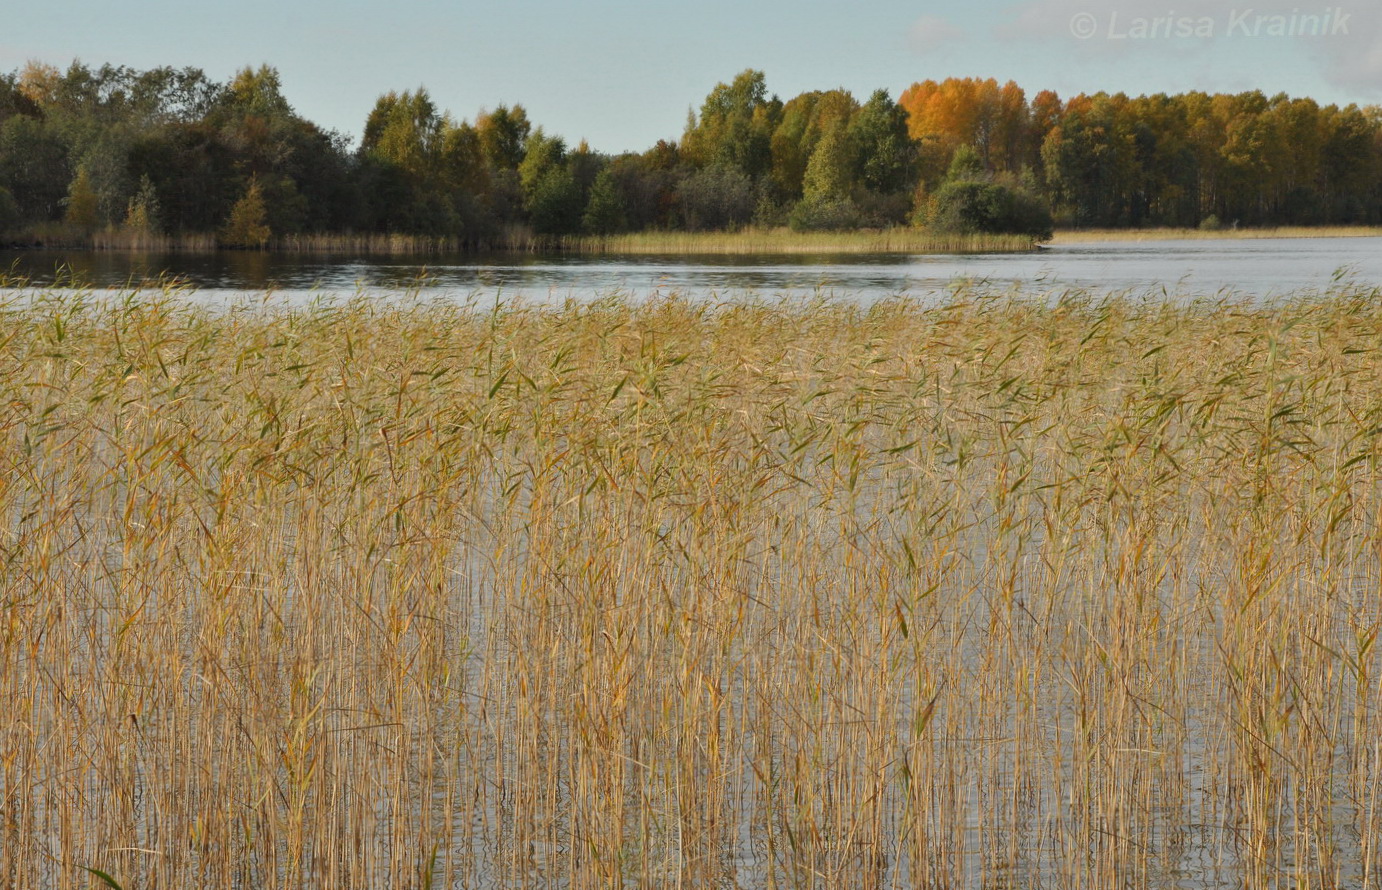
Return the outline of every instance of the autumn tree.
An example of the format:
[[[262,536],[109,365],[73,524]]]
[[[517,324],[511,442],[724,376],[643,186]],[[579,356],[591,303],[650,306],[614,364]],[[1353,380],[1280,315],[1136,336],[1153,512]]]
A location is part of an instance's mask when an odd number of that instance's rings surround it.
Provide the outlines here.
[[[441,116],[425,87],[415,91],[389,92],[378,98],[366,121],[361,143],[361,151],[375,159],[390,164],[413,178],[422,179],[432,172],[442,130]]]
[[[783,104],[774,96],[769,98],[764,73],[750,69],[740,73],[730,84],[718,83],[703,103],[699,114],[689,121],[681,146],[683,157],[696,167],[717,165],[736,169],[753,179],[763,176],[772,164],[771,141]]]
[[[1271,100],[1265,115],[1270,136],[1267,142],[1268,163],[1272,172],[1270,184],[1273,215],[1298,223],[1315,223],[1323,219],[1327,211],[1320,188],[1324,147],[1326,135],[1325,116],[1317,103],[1308,99],[1294,100],[1284,95],[1277,95]]]
[[[1117,226],[1139,224],[1136,197],[1141,187],[1142,170],[1135,129],[1127,113],[1127,96],[1099,94],[1091,97],[1079,96],[1068,101],[1059,126],[1052,129],[1042,147],[1044,178],[1053,204],[1064,221],[1077,225]]]
[[[253,186],[273,234],[364,230],[442,235],[475,245],[487,244],[510,224],[527,222],[547,233],[655,228],[731,228],[745,224],[832,227],[896,225],[927,209],[959,157],[970,181],[1012,187],[1047,198],[1067,225],[1197,225],[1205,219],[1250,224],[1382,222],[1382,111],[1259,93],[1058,96],[978,77],[914,83],[895,102],[881,89],[861,105],[846,89],[810,91],[783,102],[768,93],[762,72],[748,70],[713,89],[689,120],[681,145],[668,141],[617,158],[537,132],[522,105],[498,106],[469,123],[441,110],[425,89],[383,95],[374,105],[357,149],[349,136],[320,128],[294,111],[275,68],[245,67],[221,84],[194,68],[137,69],[74,62],[64,70],[37,62],[0,77],[0,176],[10,228],[37,230],[63,218],[83,231],[106,222],[183,234],[221,230]]]
[[[21,88],[18,75],[12,74],[0,74],[0,125],[13,116],[21,115],[37,119],[42,117],[40,106]]]
[[[435,185],[442,168],[441,157],[447,123],[424,87],[414,91],[390,92],[380,96],[366,121],[360,151],[366,164],[376,228],[426,234],[446,234],[454,227],[453,208],[445,195],[438,194]]]
[[[854,157],[851,143],[846,134],[844,127],[838,125],[826,132],[813,150],[804,176],[803,189],[804,199],[810,201],[838,200],[848,198],[853,184]]]
[[[490,112],[484,112],[479,115],[475,125],[483,154],[487,162],[500,169],[516,170],[523,159],[525,146],[532,130],[526,111],[521,105],[515,105],[511,108],[502,104]]]
[[[1342,109],[1335,109],[1329,116],[1321,149],[1320,189],[1327,211],[1327,221],[1353,224],[1382,222],[1382,208],[1379,204],[1379,148],[1377,111],[1371,119],[1358,107],[1351,105]]]
[[[917,143],[923,177],[932,184],[941,177],[955,151],[962,145],[968,145],[978,151],[987,169],[1016,173],[1037,162],[1037,150],[1030,137],[1032,111],[1021,88],[1012,81],[1000,86],[995,79],[951,78],[940,82],[929,80],[913,84],[900,96],[899,103],[908,115],[909,132]]]
[[[19,92],[39,108],[51,107],[57,105],[61,93],[62,73],[54,66],[33,59],[25,64],[18,74],[17,80]]]
[[[845,129],[859,110],[859,104],[848,91],[837,89],[804,93],[788,101],[783,107],[770,142],[771,160],[770,178],[780,197],[788,201],[795,201],[803,197],[807,167],[818,144],[827,131]]]
[[[292,116],[292,109],[282,92],[281,78],[278,70],[266,64],[257,69],[247,67],[239,70],[225,90],[224,101],[244,114],[250,114],[268,119]]]
[[[136,194],[130,198],[122,226],[127,231],[132,233],[151,234],[159,232],[161,228],[159,205],[156,190],[151,179],[146,176],[142,176]]]
[[[221,231],[221,244],[228,247],[244,249],[262,249],[272,235],[271,230],[267,222],[267,214],[261,189],[256,179],[251,179],[243,196],[232,208],[229,217]]]
[[[91,181],[86,169],[82,168],[72,182],[65,200],[66,209],[64,215],[64,221],[71,227],[88,234],[96,228],[99,222],[99,211],[97,195],[91,185]]]

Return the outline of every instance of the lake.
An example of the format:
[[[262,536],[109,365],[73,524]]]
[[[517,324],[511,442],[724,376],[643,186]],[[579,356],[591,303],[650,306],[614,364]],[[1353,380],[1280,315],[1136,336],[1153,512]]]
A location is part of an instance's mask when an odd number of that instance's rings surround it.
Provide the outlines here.
[[[347,295],[362,291],[387,296],[422,287],[435,296],[501,295],[538,301],[588,298],[618,290],[635,295],[676,292],[711,298],[750,294],[766,296],[807,296],[820,293],[867,302],[900,294],[927,296],[963,280],[1001,291],[1016,286],[1044,291],[1084,288],[1100,291],[1147,291],[1202,295],[1229,292],[1265,297],[1328,286],[1338,279],[1382,288],[1382,237],[1166,240],[1051,245],[1029,253],[956,255],[698,256],[441,255],[432,257],[334,256],[270,253],[148,254],[41,251],[0,251],[0,266],[41,285],[64,279],[57,270],[69,268],[79,283],[99,288],[119,288],[168,273],[196,287],[203,297],[214,299],[272,290],[291,301],[323,294]]]
[[[975,299],[934,313],[924,306],[959,278],[1043,290],[1277,294],[1346,280],[1379,286],[1377,240],[1094,243],[1016,255],[739,259],[456,258],[427,267],[389,259],[28,253],[6,259],[51,282],[61,261],[90,283],[115,286],[169,269],[212,294],[405,293],[419,279],[439,298],[395,313],[366,306],[296,315],[148,311],[137,301],[68,326],[63,304],[10,313],[0,379],[8,563],[0,696],[8,711],[0,870],[51,887],[85,861],[131,886],[780,887],[1377,888],[1382,834],[1382,716],[1375,693],[1379,613],[1378,318],[1371,300],[1342,299],[1275,312],[1182,312],[1154,300],[1122,312],[1049,312]],[[842,299],[719,312],[635,302],[603,312],[455,312],[446,295],[588,296],[610,291],[813,295],[820,288]],[[919,303],[860,313],[848,300],[914,293]]]

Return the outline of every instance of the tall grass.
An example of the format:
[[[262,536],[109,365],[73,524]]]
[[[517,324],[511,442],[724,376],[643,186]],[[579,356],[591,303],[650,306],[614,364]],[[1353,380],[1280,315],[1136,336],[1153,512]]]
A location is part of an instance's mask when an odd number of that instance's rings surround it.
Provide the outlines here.
[[[88,888],[95,868],[127,887],[1209,887],[1377,888],[1382,880],[1382,671],[1377,650],[1382,588],[1382,322],[1377,293],[1345,290],[1268,305],[1087,296],[984,298],[963,292],[941,305],[609,299],[552,308],[352,299],[293,308],[267,302],[211,311],[177,290],[110,298],[29,290],[0,310],[0,871],[4,887]]]
[[[523,253],[566,252],[585,254],[736,254],[907,253],[1014,252],[1033,250],[1033,239],[1027,236],[949,234],[908,227],[846,232],[796,232],[786,229],[748,229],[738,232],[676,232],[652,231],[606,236],[540,236],[524,225],[511,225],[499,231],[468,238],[379,233],[304,233],[273,237],[265,246],[265,250],[302,253],[364,253],[380,255],[428,255],[480,250]],[[58,224],[26,233],[20,241],[45,247],[124,251],[207,253],[220,249],[215,233],[162,234],[111,228],[88,234]]]
[[[170,234],[126,229],[108,228],[89,233],[79,232],[58,224],[24,233],[19,240],[21,244],[49,249],[67,249],[169,253],[210,253],[223,249],[216,234],[211,232]],[[382,255],[421,255],[457,252],[474,247],[459,238],[396,234],[356,233],[305,233],[274,237],[263,249],[280,252],[319,253],[368,253]],[[522,232],[500,235],[501,240],[513,235],[521,239]]]
[[[1034,249],[1034,239],[1029,236],[943,233],[920,228],[897,227],[888,229],[841,232],[795,232],[788,229],[747,229],[740,232],[642,232],[620,235],[566,237],[555,242],[560,249],[593,254],[669,254],[673,255],[724,254],[746,255],[765,254],[1019,252]]]
[[[75,247],[85,249],[143,252],[180,253],[207,253],[217,249],[216,236],[211,233],[192,233],[173,235],[142,230],[109,229],[95,232],[87,237],[64,239],[60,237],[41,239],[53,247]]]
[[[1382,237],[1382,227],[1356,226],[1287,226],[1289,227],[1196,229],[1190,228],[1105,229],[1063,229],[1056,232],[1052,243],[1063,244],[1114,241],[1203,240],[1220,239],[1246,240],[1292,238]]]

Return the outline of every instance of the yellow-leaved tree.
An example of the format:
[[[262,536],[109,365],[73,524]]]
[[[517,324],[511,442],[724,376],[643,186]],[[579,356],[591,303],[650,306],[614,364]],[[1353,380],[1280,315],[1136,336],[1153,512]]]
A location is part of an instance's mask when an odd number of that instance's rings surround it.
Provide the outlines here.
[[[244,195],[233,206],[227,221],[221,232],[221,244],[227,247],[245,249],[262,249],[271,237],[271,230],[267,223],[267,214],[262,191],[257,179],[252,177]]]
[[[93,187],[87,170],[84,166],[79,171],[69,187],[68,195],[65,201],[66,207],[64,219],[69,225],[87,234],[91,233],[97,226],[99,214],[98,197]]]

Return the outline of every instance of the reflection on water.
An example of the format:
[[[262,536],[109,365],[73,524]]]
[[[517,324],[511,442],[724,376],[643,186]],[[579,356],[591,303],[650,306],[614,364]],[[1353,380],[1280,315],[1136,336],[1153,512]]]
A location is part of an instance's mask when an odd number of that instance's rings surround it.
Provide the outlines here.
[[[767,296],[823,293],[867,302],[899,294],[928,295],[963,280],[1001,289],[1017,286],[1046,289],[1159,290],[1203,295],[1226,291],[1265,296],[1327,286],[1341,276],[1360,284],[1382,286],[1382,238],[1303,239],[1112,242],[1053,246],[1022,254],[927,255],[640,256],[598,257],[512,255],[439,255],[435,258],[230,252],[206,255],[108,252],[0,251],[0,266],[39,284],[69,281],[100,288],[119,288],[172,276],[211,296],[271,290],[290,298],[322,294],[347,295],[362,291],[387,294],[423,288],[439,295],[499,294],[538,301],[587,298],[617,290],[637,295],[658,291],[713,297],[749,292]]]

